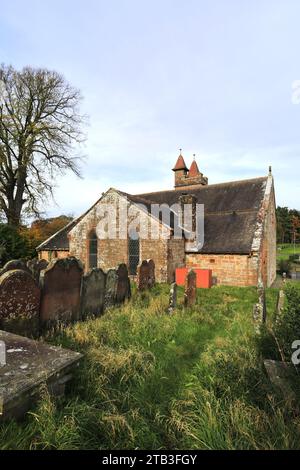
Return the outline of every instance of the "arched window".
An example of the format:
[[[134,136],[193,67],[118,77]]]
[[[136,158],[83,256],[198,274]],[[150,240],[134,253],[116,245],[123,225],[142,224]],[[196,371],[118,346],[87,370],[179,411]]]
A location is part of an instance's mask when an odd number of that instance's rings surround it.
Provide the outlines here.
[[[140,260],[140,243],[139,236],[135,231],[130,234],[129,233],[128,248],[128,254],[129,274],[132,275],[136,275],[137,273],[137,268],[139,264]]]
[[[90,232],[88,241],[89,243],[89,254],[88,252],[89,258],[89,269],[96,268],[98,264],[98,241],[97,236],[95,230],[94,230]]]

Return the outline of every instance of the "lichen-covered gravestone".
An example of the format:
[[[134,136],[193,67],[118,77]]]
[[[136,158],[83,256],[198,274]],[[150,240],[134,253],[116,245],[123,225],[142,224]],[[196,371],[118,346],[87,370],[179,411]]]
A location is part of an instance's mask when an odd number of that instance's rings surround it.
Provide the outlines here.
[[[23,335],[34,336],[38,334],[39,330],[40,289],[30,274],[23,270],[14,270],[6,272],[0,276],[0,329]]]
[[[267,312],[266,305],[266,297],[265,290],[263,286],[259,286],[258,290],[259,300],[258,298],[258,303],[255,304],[253,310],[253,318],[255,326],[256,333],[260,333],[261,325],[265,323],[266,321]]]
[[[147,260],[143,260],[141,264],[138,267],[138,283],[137,281],[138,286],[138,290],[142,291],[148,289],[149,285],[149,265]]]
[[[117,269],[116,272],[118,280],[117,279],[116,298],[116,303],[119,304],[123,303],[125,300],[130,298],[131,296],[130,279],[129,281],[128,270],[126,264],[120,264]]]
[[[150,260],[147,260],[148,264],[149,276],[148,283],[148,287],[150,288],[154,287],[155,283],[155,264],[153,260],[152,259],[148,259]]]
[[[111,307],[116,304],[117,291],[118,281],[118,276],[115,269],[109,269],[106,275],[106,279],[105,300],[105,308],[107,308]]]
[[[42,295],[40,315],[42,323],[55,322],[62,322],[75,321],[80,318],[80,299],[81,283],[83,272],[83,266],[81,262],[75,258],[71,257],[63,259],[54,259],[45,270],[40,273],[40,282],[42,289]]]
[[[194,305],[196,301],[196,275],[195,271],[191,270],[187,273],[186,280],[184,298],[184,303],[185,307],[190,307]]]
[[[27,266],[26,265],[25,261],[19,259],[17,260],[12,260],[8,261],[0,271],[0,276],[7,272],[14,270],[23,270],[31,274],[31,273]]]
[[[40,272],[48,267],[48,261],[44,260],[45,259],[39,260],[36,258],[33,259],[29,260],[27,263],[27,267],[30,271],[33,277],[36,281],[37,282],[39,282]]]
[[[106,275],[101,269],[95,268],[83,276],[82,280],[81,295],[81,318],[84,318],[88,315],[93,315],[98,316],[102,314],[104,309],[105,293]]]

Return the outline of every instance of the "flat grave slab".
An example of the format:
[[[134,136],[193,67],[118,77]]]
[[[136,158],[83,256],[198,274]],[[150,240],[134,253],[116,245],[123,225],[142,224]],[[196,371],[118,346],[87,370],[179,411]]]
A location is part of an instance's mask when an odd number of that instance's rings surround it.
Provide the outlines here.
[[[0,341],[2,348],[2,364],[6,362],[5,366],[0,364],[0,421],[9,418],[19,418],[23,416],[34,403],[39,395],[40,386],[45,382],[50,393],[57,396],[63,395],[65,390],[66,383],[72,378],[72,374],[78,365],[80,360],[83,356],[79,353],[20,336],[0,330]],[[6,358],[3,362],[3,345],[5,345],[6,353]]]

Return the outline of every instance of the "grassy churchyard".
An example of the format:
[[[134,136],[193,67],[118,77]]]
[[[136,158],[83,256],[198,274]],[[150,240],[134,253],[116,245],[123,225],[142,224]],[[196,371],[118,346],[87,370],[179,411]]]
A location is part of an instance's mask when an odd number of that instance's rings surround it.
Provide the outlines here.
[[[132,300],[122,307],[109,310],[101,317],[72,325],[48,334],[45,340],[82,352],[85,356],[65,398],[53,401],[43,389],[39,405],[30,412],[23,423],[11,422],[0,426],[0,449],[252,449],[295,449],[300,447],[300,417],[272,387],[266,376],[263,366],[263,358],[278,359],[279,353],[268,328],[272,326],[272,315],[275,309],[277,289],[267,289],[268,326],[260,336],[255,334],[252,318],[252,308],[257,299],[256,288],[214,287],[210,290],[198,289],[196,305],[190,309],[183,309],[183,289],[178,290],[178,307],[171,316],[168,312],[169,286],[159,285],[150,292],[140,293],[133,288]]]

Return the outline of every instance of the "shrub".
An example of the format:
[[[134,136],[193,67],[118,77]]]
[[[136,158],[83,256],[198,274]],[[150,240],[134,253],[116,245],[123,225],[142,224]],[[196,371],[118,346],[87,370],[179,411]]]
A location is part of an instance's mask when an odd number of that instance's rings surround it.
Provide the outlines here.
[[[281,259],[279,262],[279,266],[278,266],[280,274],[287,273],[290,271],[291,265],[290,261],[288,260]]]
[[[4,265],[8,261],[12,259],[17,259],[29,257],[31,254],[26,238],[14,227],[10,226],[6,224],[0,224],[0,267]]]
[[[288,285],[285,290],[286,298],[285,306],[280,317],[274,327],[275,336],[281,349],[281,353],[284,353],[285,360],[290,361],[292,352],[291,346],[294,341],[300,339],[300,289],[292,285]]]

